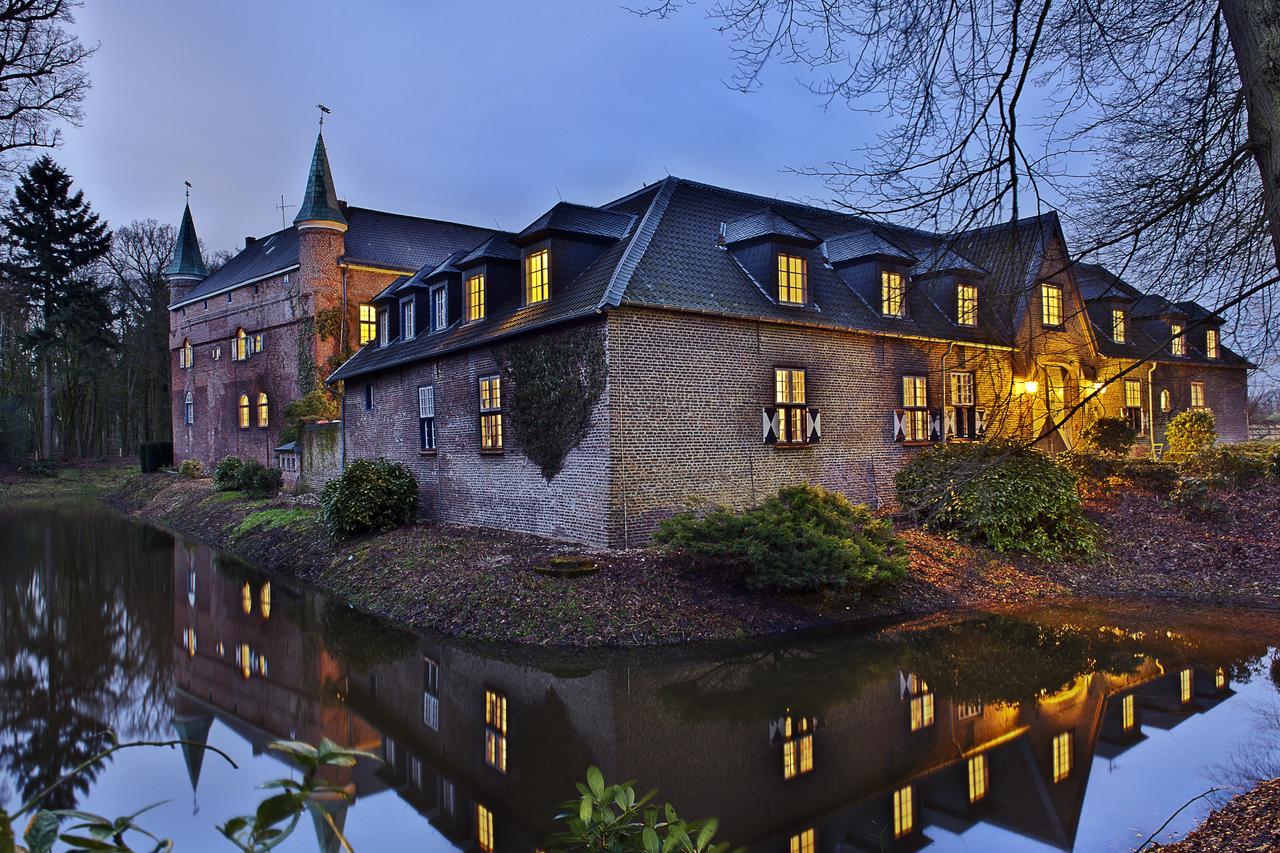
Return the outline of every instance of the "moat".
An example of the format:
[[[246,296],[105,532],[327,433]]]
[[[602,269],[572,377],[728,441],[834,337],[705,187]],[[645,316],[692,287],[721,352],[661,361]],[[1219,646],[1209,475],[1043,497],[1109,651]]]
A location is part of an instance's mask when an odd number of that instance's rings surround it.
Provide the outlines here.
[[[233,757],[240,769],[194,747],[126,751],[60,791],[51,804],[118,816],[164,800],[139,823],[183,850],[229,850],[214,825],[251,810],[261,797],[256,785],[290,772],[265,746],[276,739],[334,740],[384,757],[333,776],[354,797],[351,806],[329,808],[356,850],[410,849],[534,851],[553,828],[552,817],[593,763],[611,780],[637,779],[639,790],[657,789],[687,817],[719,817],[720,838],[758,850],[1131,850],[1189,800],[1216,786],[1218,803],[1254,780],[1280,775],[1280,698],[1274,680],[1275,617],[1258,616],[1250,630],[1227,629],[1210,612],[1111,605],[1064,607],[741,644],[613,652],[485,646],[407,633],[189,542],[91,505],[0,510],[0,802],[10,808],[97,750],[108,727],[126,739],[178,737],[215,746]],[[285,850],[337,849],[323,822],[303,822]],[[1159,838],[1178,838],[1209,811],[1204,798],[1179,813]]]

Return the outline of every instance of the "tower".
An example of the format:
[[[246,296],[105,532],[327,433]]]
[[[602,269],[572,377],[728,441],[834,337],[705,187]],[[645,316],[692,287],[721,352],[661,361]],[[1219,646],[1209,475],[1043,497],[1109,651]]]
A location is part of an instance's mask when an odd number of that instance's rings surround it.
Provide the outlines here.
[[[298,232],[299,278],[302,311],[315,317],[319,312],[337,310],[345,317],[347,309],[339,261],[345,250],[345,233],[348,229],[348,223],[337,197],[322,131],[317,136],[303,199],[293,223]],[[322,371],[324,361],[334,346],[315,341],[315,363]],[[297,392],[302,395],[315,387],[320,377],[299,375]]]
[[[187,296],[195,286],[209,276],[202,257],[198,240],[188,200],[186,205],[175,243],[172,261],[163,272],[169,282],[170,296],[170,305],[178,302]]]

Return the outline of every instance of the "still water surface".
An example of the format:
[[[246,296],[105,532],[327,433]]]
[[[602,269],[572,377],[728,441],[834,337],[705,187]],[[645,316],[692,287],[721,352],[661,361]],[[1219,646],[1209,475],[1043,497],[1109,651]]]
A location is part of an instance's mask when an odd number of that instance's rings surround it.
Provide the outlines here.
[[[633,653],[569,652],[485,647],[408,634],[266,577],[205,548],[90,506],[0,511],[0,802],[11,807],[96,751],[99,733],[110,726],[126,739],[181,737],[225,749],[240,769],[195,748],[124,751],[60,794],[54,804],[115,816],[163,800],[141,823],[182,850],[227,850],[213,825],[254,808],[260,783],[290,772],[265,746],[275,739],[332,740],[378,753],[384,759],[332,777],[355,797],[350,807],[329,806],[357,850],[482,850],[532,852],[552,827],[550,819],[592,762],[610,778],[657,788],[688,817],[720,817],[723,839],[773,853],[879,850],[1130,850],[1182,805],[1206,789],[1280,774],[1280,697],[1272,680],[1269,620],[1239,620],[1253,628],[1223,630],[1212,615],[1077,608],[775,643]],[[337,849],[322,823],[304,822],[283,850]],[[1172,821],[1164,838],[1183,833],[1210,808],[1202,799]]]

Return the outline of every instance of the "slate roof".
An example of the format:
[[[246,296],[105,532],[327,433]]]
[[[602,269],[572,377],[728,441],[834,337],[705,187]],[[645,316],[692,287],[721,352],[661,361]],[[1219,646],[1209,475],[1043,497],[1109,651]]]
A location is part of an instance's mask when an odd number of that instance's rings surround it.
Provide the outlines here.
[[[804,243],[817,244],[820,240],[769,206],[762,210],[754,211],[724,223],[722,232],[725,244],[730,245],[769,236],[780,236]]]
[[[546,234],[556,232],[610,240],[621,239],[629,230],[633,217],[614,211],[561,201],[510,240],[519,246],[532,242]]]
[[[338,200],[321,131],[317,137],[302,203],[294,220],[295,224],[308,221],[326,221],[347,223]]]
[[[297,232],[293,226],[255,240],[190,292],[186,298],[170,306],[171,309],[194,303],[256,280],[279,274],[296,268],[299,262]]]
[[[831,236],[822,242],[821,252],[831,263],[836,265],[865,258],[883,257],[912,263],[917,260],[909,251],[883,237],[872,228],[866,227],[850,233]]]
[[[509,241],[515,236],[506,232],[494,234],[457,262],[458,266],[462,267],[483,259],[492,259],[514,261],[520,261],[520,250]]]
[[[182,277],[205,279],[208,275],[207,269],[203,261],[189,205],[187,203],[176,239],[173,258],[164,271],[164,275],[175,278]]]

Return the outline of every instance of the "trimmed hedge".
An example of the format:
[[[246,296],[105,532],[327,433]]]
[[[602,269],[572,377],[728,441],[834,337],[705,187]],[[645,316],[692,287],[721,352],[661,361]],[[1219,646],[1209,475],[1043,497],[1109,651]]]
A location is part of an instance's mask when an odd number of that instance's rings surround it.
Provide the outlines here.
[[[329,533],[336,537],[383,531],[411,523],[416,515],[419,494],[417,481],[407,466],[385,460],[358,459],[349,464],[341,476],[326,484],[320,497],[322,507],[320,517]]]
[[[865,505],[853,505],[843,496],[811,485],[785,487],[754,509],[739,513],[719,506],[702,515],[687,511],[661,521],[652,539],[663,550],[680,552],[699,562],[730,571],[748,588],[800,592],[823,589],[858,590],[903,577],[908,566],[904,547],[892,531],[891,523],[873,516]]]
[[[898,500],[906,516],[926,528],[942,531],[956,538],[982,543],[998,551],[1022,551],[1048,558],[1091,554],[1096,547],[1094,526],[1083,516],[1076,475],[1044,454],[1019,443],[998,441],[975,444],[948,444],[924,451],[900,470],[895,478]]]
[[[140,468],[142,473],[152,473],[166,467],[171,467],[173,463],[173,442],[144,442],[139,445]]]

